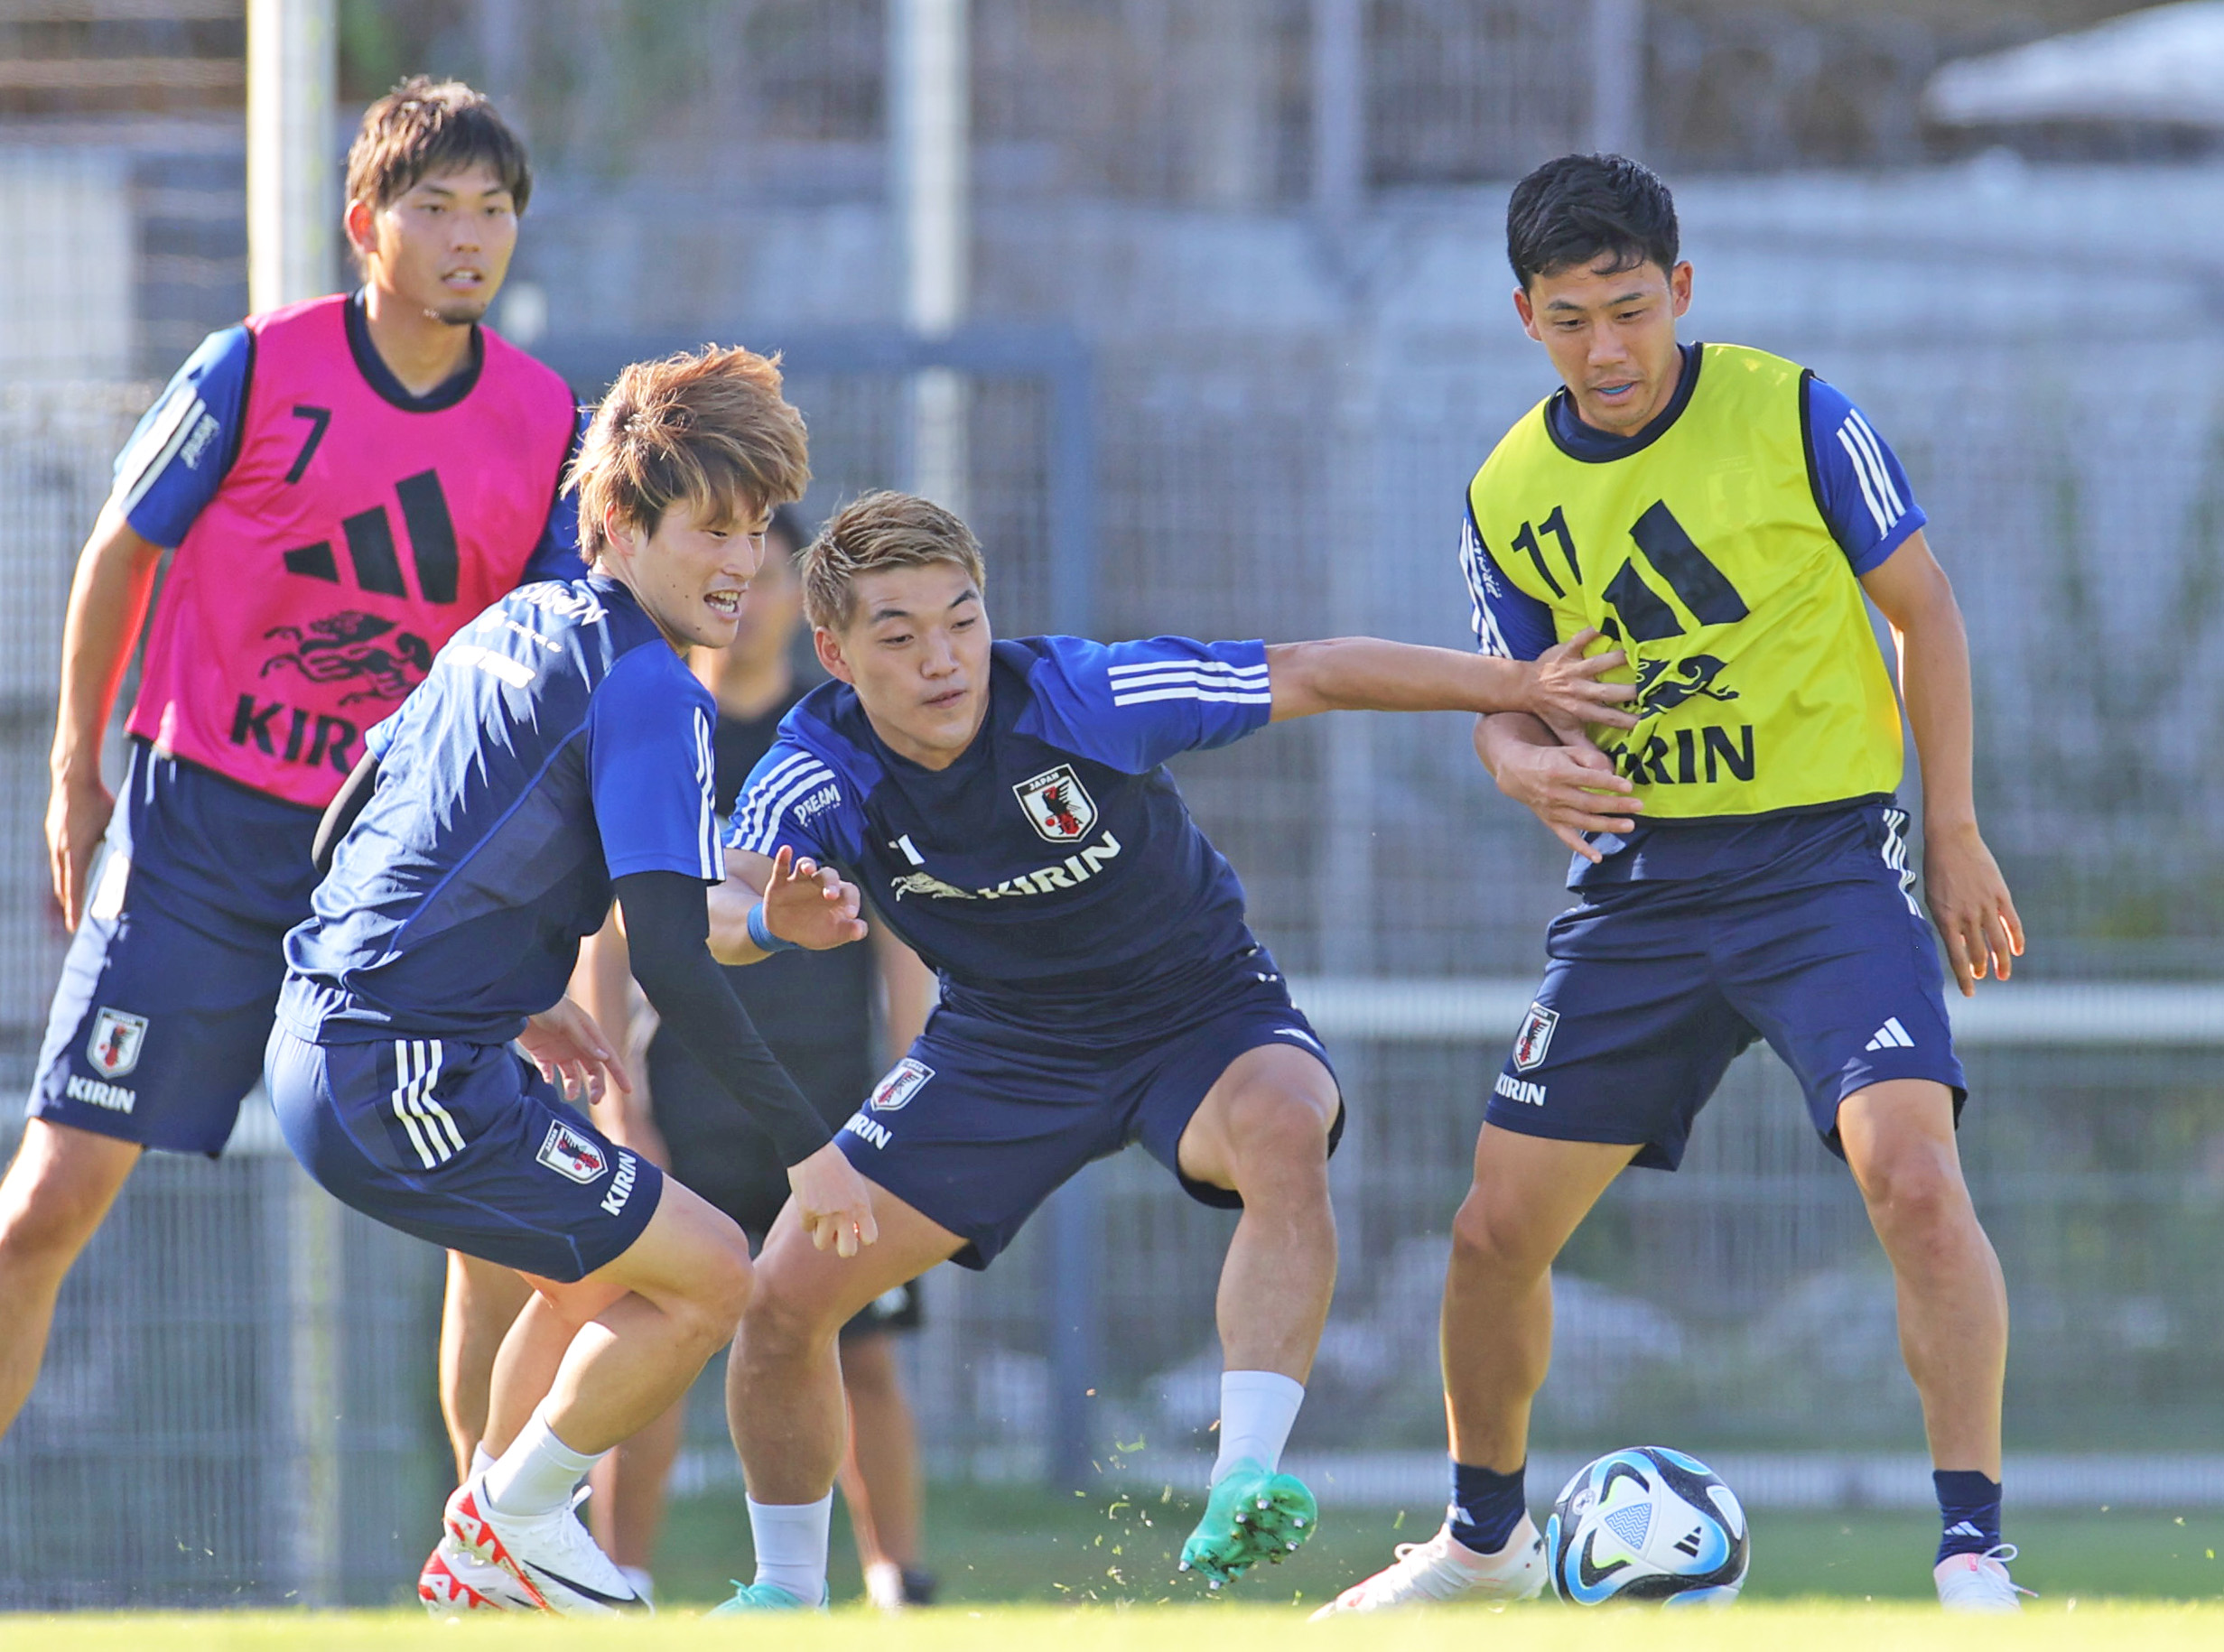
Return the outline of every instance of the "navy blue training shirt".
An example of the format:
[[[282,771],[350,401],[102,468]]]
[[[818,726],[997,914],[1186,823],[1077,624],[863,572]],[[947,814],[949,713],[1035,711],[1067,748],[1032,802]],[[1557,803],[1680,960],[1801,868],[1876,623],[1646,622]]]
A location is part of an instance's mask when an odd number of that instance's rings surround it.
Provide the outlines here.
[[[1001,641],[992,646],[987,718],[971,747],[948,768],[931,771],[890,750],[873,731],[853,689],[838,682],[821,685],[795,707],[742,791],[727,844],[771,857],[783,846],[842,869],[943,979],[944,1002],[954,1010],[1106,1048],[1193,1018],[1234,961],[1252,948],[1237,875],[1196,827],[1163,762],[1178,752],[1225,746],[1269,722],[1271,701],[1264,644],[1163,637],[1111,645],[1060,636]]]
[[[712,780],[712,700],[625,588],[601,576],[524,586],[488,609],[442,647],[424,682],[366,740],[380,761],[376,791],[337,849],[332,868],[313,896],[313,915],[286,937],[290,977],[279,1016],[296,1035],[329,1044],[407,1035],[504,1043],[564,994],[582,939],[602,926],[616,877],[665,870],[714,883],[723,875]]]
[[[1579,891],[1633,884],[1745,881],[1759,874],[1802,881],[1847,844],[1863,844],[1867,804],[1857,802],[1729,821],[1650,821],[1640,815],[1631,834],[1594,833],[1590,840],[1606,854],[1601,864],[1572,856],[1567,886]],[[1810,461],[1820,512],[1857,579],[1880,566],[1928,521],[1899,459],[1842,390],[1810,374],[1803,383]],[[1557,642],[1549,609],[1507,580],[1468,512],[1463,526],[1461,561],[1472,604],[1472,622],[1482,653],[1533,661]],[[1545,413],[1563,450],[1591,462],[1608,462],[1652,442],[1681,414],[1696,385],[1702,346],[1682,345],[1683,367],[1676,392],[1660,414],[1634,436],[1618,437],[1582,422],[1565,388],[1551,396]]]

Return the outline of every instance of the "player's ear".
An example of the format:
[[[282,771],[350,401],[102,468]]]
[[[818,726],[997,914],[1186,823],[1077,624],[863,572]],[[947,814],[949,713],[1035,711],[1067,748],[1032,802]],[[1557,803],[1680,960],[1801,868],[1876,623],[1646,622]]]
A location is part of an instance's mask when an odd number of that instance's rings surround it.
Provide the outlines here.
[[[854,686],[855,675],[843,655],[839,636],[827,626],[814,626],[813,632],[813,644],[815,655],[822,668],[837,680]]]
[[[1525,332],[1533,339],[1541,340],[1535,317],[1532,302],[1525,286],[1518,284],[1512,294],[1513,303]]]
[[[377,234],[374,210],[368,202],[357,199],[348,201],[343,213],[343,230],[359,260],[368,261],[377,252]]]
[[[1673,315],[1680,318],[1688,312],[1692,298],[1693,267],[1689,259],[1679,262],[1669,274],[1669,284]]]

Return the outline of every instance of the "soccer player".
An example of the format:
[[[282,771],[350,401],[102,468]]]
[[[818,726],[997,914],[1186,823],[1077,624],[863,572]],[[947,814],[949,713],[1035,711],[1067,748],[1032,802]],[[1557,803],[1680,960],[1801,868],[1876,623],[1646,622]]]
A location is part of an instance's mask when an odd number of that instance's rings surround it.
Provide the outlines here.
[[[793,952],[726,975],[774,1054],[831,1128],[838,1128],[872,1089],[876,1044],[899,1054],[920,1031],[932,1001],[933,976],[883,923],[873,925],[869,946]],[[841,1478],[870,1600],[885,1610],[930,1602],[935,1582],[921,1567],[917,1441],[893,1344],[921,1322],[916,1282],[867,1305],[840,1333],[843,1384],[850,1412],[851,1449]],[[787,1175],[770,1137],[734,1117],[725,1089],[668,1029],[655,1028],[629,1096],[612,1088],[596,1117],[619,1146],[642,1153],[734,1220],[758,1245],[789,1194]],[[730,645],[694,651],[694,667],[719,706],[712,739],[719,811],[731,811],[746,777],[777,739],[780,719],[812,684],[797,673],[795,651],[804,616],[796,560],[810,535],[785,506],[772,513],[764,557]],[[589,1514],[597,1539],[645,1598],[670,1467],[682,1442],[685,1400],[613,1451],[599,1472]],[[637,1022],[624,931],[613,922],[584,943],[572,994],[601,1026],[616,1030]],[[498,1296],[487,1306],[505,1319],[452,1340],[492,1350],[519,1304]],[[483,1295],[474,1285],[465,1299],[474,1312]],[[472,1386],[483,1395],[490,1373],[479,1370]],[[474,1442],[484,1425],[483,1406],[470,1431]],[[458,1446],[468,1474],[471,1445]]]
[[[0,1195],[0,1430],[12,1423],[35,1382],[60,1283],[145,1149],[218,1155],[257,1075],[283,971],[282,936],[309,912],[312,841],[321,813],[359,755],[363,731],[401,701],[453,630],[521,580],[580,573],[572,509],[557,490],[578,427],[573,396],[556,375],[478,325],[503,283],[531,184],[525,148],[487,100],[463,85],[412,79],[369,107],[348,159],[346,231],[364,279],[360,290],[262,314],[211,336],[181,367],[117,461],[115,489],[81,553],[67,611],[47,831],[54,889],[75,937],[65,961],[29,1101],[30,1121]],[[150,623],[121,809],[102,781],[103,736],[165,551],[172,552]]]
[[[1526,709],[1579,742],[1583,721],[1619,726],[1629,690],[1596,681],[1619,654],[1579,659],[1587,636],[1522,663],[1360,638],[1275,645],[1165,637],[1108,645],[1065,636],[992,642],[979,547],[962,521],[921,498],[875,493],[843,507],[805,552],[803,583],[819,661],[834,679],[799,702],[747,785],[728,840],[730,881],[713,895],[713,951],[741,962],[754,955],[744,920],[786,857],[842,867],[942,979],[942,1003],[908,1054],[884,1075],[838,1139],[869,1180],[879,1244],[852,1262],[815,1251],[793,1202],[772,1227],[729,1368],[729,1414],[747,1478],[758,1573],[721,1610],[814,1605],[824,1600],[831,1489],[842,1455],[843,1410],[835,1334],[864,1304],[945,1259],[985,1267],[1046,1196],[1088,1162],[1139,1141],[1201,1202],[1242,1211],[1222,1271],[1217,1315],[1227,1369],[1209,1506],[1182,1559],[1216,1587],[1309,1537],[1317,1510],[1307,1490],[1278,1469],[1328,1308],[1336,1260],[1326,1163],[1342,1127],[1341,1100],[1324,1051],[1245,922],[1241,885],[1192,821],[1162,763],[1178,752],[1224,746],[1273,721],[1333,710]]]
[[[721,876],[711,762],[712,699],[683,663],[686,647],[730,642],[760,558],[766,515],[807,481],[804,430],[770,362],[736,348],[628,367],[597,412],[574,471],[591,576],[525,588],[489,608],[439,654],[423,685],[370,735],[368,753],[327,817],[339,840],[309,919],[293,931],[265,1075],[288,1145],[324,1188],[388,1225],[526,1275],[536,1287],[498,1356],[485,1445],[494,1460],[450,1497],[443,1526],[508,1605],[594,1615],[640,1603],[572,1512],[573,1490],[599,1455],[667,1409],[730,1335],[750,1284],[746,1242],[731,1220],[600,1133],[508,1045],[523,1033],[544,1066],[620,1075],[600,1032],[563,995],[582,938],[600,926],[614,895],[628,925],[634,974],[667,1026],[774,1141],[810,1239],[848,1258],[876,1237],[865,1185],[762,1044],[707,950],[706,885]],[[741,923],[763,943],[839,944],[859,935],[856,889],[785,856]],[[459,1575],[453,1605],[480,1606],[489,1588]]]
[[[1549,927],[1546,976],[1494,1089],[1454,1235],[1441,1326],[1454,1490],[1447,1526],[1323,1610],[1365,1610],[1462,1595],[1518,1599],[1537,1592],[1546,1573],[1522,1484],[1531,1405],[1549,1360],[1552,1258],[1624,1165],[1675,1169],[1694,1119],[1735,1055],[1763,1037],[1798,1076],[1815,1129],[1850,1168],[1896,1276],[1903,1351],[1922,1397],[1944,1531],[1934,1566],[1939,1598],[1956,1610],[2015,1610],[2000,1527],[2001,1406],[2007,1327],[2003,1277],[1961,1177],[1954,1130],[1966,1093],[1899,807],[1902,721],[1862,595],[1890,622],[1923,784],[1923,887],[1960,991],[2010,970],[2023,929],[1974,814],[1969,663],[1960,617],[1901,464],[1845,394],[1796,365],[1747,348],[1677,341],[1693,288],[1668,189],[1644,167],[1618,156],[1569,155],[1545,164],[1515,187],[1507,213],[1516,311],[1565,385],[1512,428],[1473,479],[1462,555],[1484,653],[1524,659],[1594,627],[1627,653],[1638,689],[1636,729],[1587,751],[1519,711],[1479,719],[1475,746],[1498,784],[1571,846],[1575,905]]]

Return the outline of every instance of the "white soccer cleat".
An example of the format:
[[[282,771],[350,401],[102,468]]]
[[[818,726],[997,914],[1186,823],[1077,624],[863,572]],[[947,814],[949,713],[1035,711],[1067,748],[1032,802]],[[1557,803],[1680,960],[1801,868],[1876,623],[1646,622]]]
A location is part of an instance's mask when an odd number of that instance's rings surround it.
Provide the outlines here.
[[[907,1608],[901,1566],[890,1560],[879,1560],[865,1567],[863,1574],[867,1600],[875,1608],[887,1612],[900,1612]]]
[[[2020,1597],[2034,1593],[2013,1582],[2005,1564],[2017,1556],[2016,1545],[2003,1543],[1982,1554],[1966,1553],[1950,1555],[1934,1567],[1934,1578],[1941,1608],[1949,1612],[1998,1615],[2018,1613],[2022,1609]]]
[[[570,1505],[548,1515],[519,1519],[494,1511],[486,1495],[483,1474],[475,1476],[449,1498],[443,1518],[447,1532],[464,1552],[481,1564],[500,1569],[535,1609],[563,1615],[600,1616],[651,1610],[616,1565],[593,1541]]]
[[[481,1562],[445,1531],[422,1568],[417,1585],[418,1597],[431,1616],[442,1619],[456,1618],[467,1612],[493,1610],[530,1611],[541,1610],[538,1604],[526,1597],[514,1578],[501,1567]]]
[[[1545,1586],[1546,1570],[1543,1539],[1526,1513],[1496,1554],[1480,1555],[1452,1538],[1448,1523],[1426,1543],[1398,1545],[1392,1565],[1346,1590],[1311,1616],[1315,1622],[1345,1612],[1371,1612],[1467,1598],[1519,1601],[1535,1597]]]

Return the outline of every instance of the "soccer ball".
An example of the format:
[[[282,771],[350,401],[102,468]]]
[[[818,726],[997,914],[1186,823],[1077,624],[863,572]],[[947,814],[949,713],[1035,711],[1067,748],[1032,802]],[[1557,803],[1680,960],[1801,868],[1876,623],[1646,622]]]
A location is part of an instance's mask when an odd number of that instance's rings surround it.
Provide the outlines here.
[[[1625,1449],[1598,1458],[1579,1471],[1560,1493],[1547,1526],[1545,1544],[1553,1590],[1562,1601],[1586,1605],[1635,1601],[1725,1605],[1736,1596],[1748,1569],[1750,1545],[1746,1517],[1734,1494],[1703,1462],[1672,1449],[1648,1446]]]

